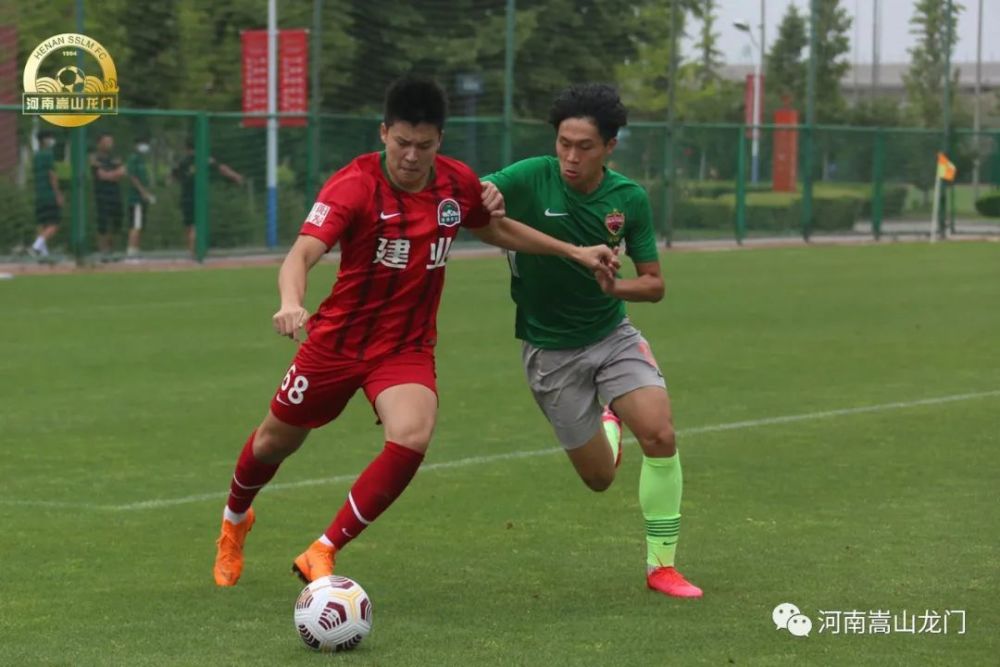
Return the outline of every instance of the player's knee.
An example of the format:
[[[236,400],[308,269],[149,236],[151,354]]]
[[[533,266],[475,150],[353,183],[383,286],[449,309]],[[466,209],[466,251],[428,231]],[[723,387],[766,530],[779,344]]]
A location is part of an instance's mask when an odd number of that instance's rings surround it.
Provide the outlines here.
[[[253,445],[253,454],[260,462],[271,464],[280,462],[296,451],[301,445],[304,439],[290,436],[265,424],[258,428]]]
[[[653,457],[669,457],[674,455],[676,451],[676,438],[674,429],[672,423],[666,422],[655,429],[641,435],[638,439],[646,456]]]
[[[609,471],[601,471],[585,474],[582,478],[583,482],[593,491],[598,492],[602,492],[608,489],[612,484],[615,478],[615,472],[613,469]]]
[[[422,422],[418,421],[412,423],[398,426],[386,432],[386,439],[390,441],[418,452],[426,452],[433,432],[433,421]]]

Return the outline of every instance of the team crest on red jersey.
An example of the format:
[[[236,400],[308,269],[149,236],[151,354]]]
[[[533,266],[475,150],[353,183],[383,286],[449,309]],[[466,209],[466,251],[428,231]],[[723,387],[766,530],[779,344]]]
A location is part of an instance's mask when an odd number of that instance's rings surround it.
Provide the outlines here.
[[[330,206],[327,205],[320,202],[315,202],[310,212],[305,221],[318,227],[323,225],[330,211]]]
[[[616,209],[605,216],[605,225],[609,232],[614,236],[618,236],[625,224],[625,214]]]
[[[461,213],[459,204],[455,199],[447,198],[442,200],[439,204],[437,212],[437,217],[439,226],[449,227],[453,227],[457,225],[461,222]]]

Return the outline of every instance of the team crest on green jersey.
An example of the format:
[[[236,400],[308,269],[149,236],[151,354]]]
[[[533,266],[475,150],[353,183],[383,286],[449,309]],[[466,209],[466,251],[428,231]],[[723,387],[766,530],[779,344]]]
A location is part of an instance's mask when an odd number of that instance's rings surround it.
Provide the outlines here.
[[[438,225],[446,227],[452,227],[458,225],[461,221],[461,214],[458,202],[454,199],[450,198],[446,198],[439,203],[437,215],[438,219]]]
[[[613,237],[618,237],[623,229],[625,222],[625,214],[615,208],[614,210],[605,216],[605,225],[606,227]]]

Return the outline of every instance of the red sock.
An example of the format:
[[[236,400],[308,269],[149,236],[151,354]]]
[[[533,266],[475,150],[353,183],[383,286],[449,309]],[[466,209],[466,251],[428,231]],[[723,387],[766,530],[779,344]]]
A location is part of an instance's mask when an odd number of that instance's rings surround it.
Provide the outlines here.
[[[423,454],[387,440],[383,450],[362,473],[351,488],[348,498],[324,534],[339,550],[358,535],[396,500],[412,479],[424,458]]]
[[[232,512],[243,513],[247,511],[256,495],[274,476],[280,464],[269,464],[258,461],[253,455],[252,446],[256,432],[255,429],[250,435],[239,456],[231,485],[227,506]]]

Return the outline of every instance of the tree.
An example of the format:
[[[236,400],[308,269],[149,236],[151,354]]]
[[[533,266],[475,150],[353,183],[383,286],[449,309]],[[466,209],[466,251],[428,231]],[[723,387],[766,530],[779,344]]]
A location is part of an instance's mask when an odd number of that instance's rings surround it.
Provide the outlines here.
[[[917,43],[909,49],[911,64],[903,79],[908,97],[908,107],[912,120],[925,127],[939,127],[942,121],[942,94],[945,77],[949,75],[945,70],[945,65],[958,40],[957,29],[957,15],[964,9],[962,5],[953,2],[954,11],[949,18],[947,12],[948,0],[917,0],[914,6],[914,13],[910,20],[911,32],[917,39]],[[950,44],[950,49],[946,53],[945,44]],[[947,36],[949,30],[951,34],[950,41]],[[957,82],[957,70],[954,75]]]
[[[114,11],[118,31],[122,36],[124,47],[114,53],[117,69],[128,75],[128,84],[121,86],[120,106],[128,108],[154,108],[172,104],[175,96],[182,89],[184,66],[180,40],[179,6],[176,0],[162,0],[148,5],[132,2],[125,2]]]
[[[841,84],[843,78],[850,67],[848,56],[850,49],[849,32],[853,21],[845,8],[840,6],[840,0],[820,0],[816,3],[818,10],[816,20],[817,31],[816,96],[815,105],[817,122],[822,123],[841,124],[845,123],[846,102],[843,95]]]
[[[719,33],[713,31],[714,25],[717,18],[717,0],[703,0],[697,8],[698,16],[702,23],[699,32],[699,39],[695,46],[695,50],[698,55],[697,66],[697,78],[702,86],[708,86],[711,82],[719,80],[718,70],[722,65],[722,53],[718,46]]]
[[[799,13],[795,5],[791,4],[785,14],[778,29],[778,36],[766,57],[768,88],[776,92],[780,98],[788,96],[794,104],[804,108],[806,88],[806,65],[803,52],[808,43],[805,18]]]

